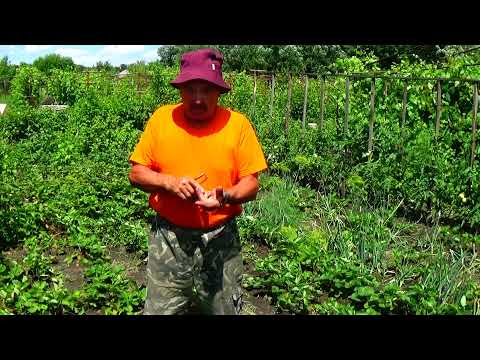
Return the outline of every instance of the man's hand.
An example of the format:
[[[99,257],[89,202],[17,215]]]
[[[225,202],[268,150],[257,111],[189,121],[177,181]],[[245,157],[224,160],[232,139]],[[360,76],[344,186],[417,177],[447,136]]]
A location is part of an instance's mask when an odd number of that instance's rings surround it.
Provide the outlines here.
[[[188,177],[177,177],[168,174],[160,173],[140,164],[133,164],[132,168],[129,174],[129,180],[132,185],[145,191],[151,193],[166,191],[177,196],[182,199],[196,200],[199,193],[204,193],[204,190],[196,180]]]
[[[207,210],[215,210],[221,207],[224,202],[223,196],[224,192],[222,187],[218,187],[209,192],[205,192],[201,185],[194,179],[186,177],[180,178],[170,175],[156,172],[145,166],[138,164],[134,164],[129,175],[130,183],[134,186],[150,193],[154,193],[162,191],[167,191],[183,199],[198,200],[195,204]],[[227,189],[228,193],[227,203],[231,204],[241,204],[255,199],[259,189],[258,180],[258,174],[253,174],[242,177],[233,187]]]
[[[171,193],[176,195],[182,199],[187,200],[193,200],[197,198],[201,199],[200,195],[204,196],[205,191],[194,179],[187,177],[177,177],[169,175],[165,180],[165,189]]]
[[[209,192],[203,192],[199,191],[197,194],[199,200],[195,202],[196,205],[201,206],[208,211],[212,211],[217,209],[221,207],[224,200],[223,196],[224,192],[222,187],[217,187]]]
[[[200,190],[197,194],[199,200],[194,203],[207,211],[213,211],[222,207],[225,203],[232,204],[241,204],[256,198],[256,195],[259,189],[258,183],[257,174],[253,174],[241,178],[237,184],[230,188],[224,191],[223,187],[217,187],[209,192],[202,192]],[[224,195],[228,195],[226,199],[224,199]]]

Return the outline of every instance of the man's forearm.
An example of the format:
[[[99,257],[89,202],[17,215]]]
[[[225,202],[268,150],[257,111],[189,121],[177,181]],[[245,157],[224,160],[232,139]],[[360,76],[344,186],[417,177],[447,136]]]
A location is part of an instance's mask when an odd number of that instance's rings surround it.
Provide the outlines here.
[[[131,184],[136,187],[146,192],[150,193],[155,192],[159,192],[163,190],[168,190],[168,182],[170,175],[159,173],[152,170],[144,166],[135,165],[129,174],[129,179]]]
[[[247,202],[255,199],[259,189],[258,181],[256,175],[251,175],[241,179],[236,185],[232,187],[224,190],[228,193],[227,203],[235,204],[239,204]]]
[[[151,193],[166,191],[171,191],[175,190],[173,185],[174,176],[156,172],[145,166],[139,165],[134,165],[129,175],[129,180],[132,185],[146,192]],[[236,204],[244,203],[255,199],[259,188],[257,177],[254,175],[250,175],[241,179],[237,184],[230,188],[224,190],[228,192],[227,203]]]

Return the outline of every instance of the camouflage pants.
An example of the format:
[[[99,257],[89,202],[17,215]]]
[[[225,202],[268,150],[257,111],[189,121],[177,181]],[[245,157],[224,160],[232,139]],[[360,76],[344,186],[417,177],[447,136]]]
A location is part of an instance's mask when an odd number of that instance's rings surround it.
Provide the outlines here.
[[[243,271],[240,242],[236,223],[234,219],[214,230],[206,231],[186,229],[178,227],[157,216],[153,221],[149,241],[149,247],[147,271],[147,297],[145,305],[144,314],[149,315],[155,314],[160,315],[188,313],[192,300],[197,300],[201,313],[208,314],[217,314],[236,315],[240,313],[242,304],[241,282]]]

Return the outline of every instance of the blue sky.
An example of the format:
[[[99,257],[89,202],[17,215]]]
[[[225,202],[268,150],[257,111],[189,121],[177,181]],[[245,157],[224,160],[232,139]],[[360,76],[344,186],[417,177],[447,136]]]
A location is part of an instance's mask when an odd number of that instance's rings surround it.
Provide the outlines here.
[[[158,59],[157,50],[161,45],[0,45],[0,59],[4,56],[8,56],[9,62],[15,64],[19,64],[20,62],[31,63],[37,58],[44,55],[54,53],[64,56],[71,57],[76,64],[87,66],[95,65],[99,61],[103,62],[108,61],[115,66],[122,64],[129,64],[141,60],[148,62]]]

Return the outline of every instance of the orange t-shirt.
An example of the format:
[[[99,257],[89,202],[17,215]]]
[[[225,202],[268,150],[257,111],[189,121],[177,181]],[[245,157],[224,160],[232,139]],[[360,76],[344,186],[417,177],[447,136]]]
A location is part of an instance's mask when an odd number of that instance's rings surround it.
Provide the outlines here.
[[[229,188],[236,184],[241,177],[257,173],[268,167],[262,150],[250,121],[240,113],[218,106],[215,117],[209,127],[199,129],[189,126],[184,116],[182,104],[163,106],[157,109],[147,123],[144,131],[130,158],[130,162],[141,164],[155,171],[179,177],[185,176],[195,178],[204,172],[206,174],[201,185],[207,192],[218,186]],[[196,206],[192,200],[184,200],[163,190],[162,192],[150,194],[149,204],[160,215],[172,223],[182,227],[203,229],[215,227],[242,212],[241,205],[227,204],[222,208],[212,212],[208,212]]]

